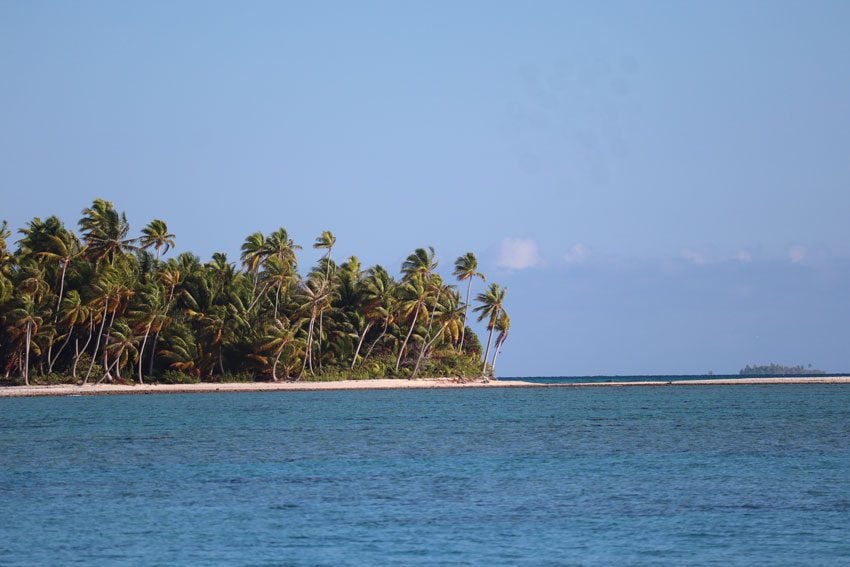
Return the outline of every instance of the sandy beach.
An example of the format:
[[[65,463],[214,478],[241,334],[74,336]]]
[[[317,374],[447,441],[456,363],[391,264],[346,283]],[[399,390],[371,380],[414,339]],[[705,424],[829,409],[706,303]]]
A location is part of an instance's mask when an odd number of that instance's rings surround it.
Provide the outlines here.
[[[75,396],[187,393],[254,392],[278,391],[285,392],[335,390],[425,389],[442,388],[560,388],[668,386],[766,385],[787,384],[850,384],[850,376],[819,376],[813,377],[753,378],[729,379],[712,379],[661,381],[597,382],[544,384],[513,380],[497,380],[486,383],[480,381],[462,383],[449,378],[347,380],[323,382],[276,382],[175,384],[116,385],[109,384],[78,386],[74,385],[18,386],[0,387],[0,397]]]

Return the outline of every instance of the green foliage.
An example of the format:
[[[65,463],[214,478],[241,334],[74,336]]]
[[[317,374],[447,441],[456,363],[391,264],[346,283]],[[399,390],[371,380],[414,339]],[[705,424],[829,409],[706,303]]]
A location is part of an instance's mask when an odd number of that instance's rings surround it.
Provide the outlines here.
[[[158,382],[164,384],[192,384],[199,383],[200,379],[194,375],[175,370],[167,370],[159,377]]]
[[[481,341],[466,324],[472,290],[483,278],[474,254],[468,253],[454,261],[454,275],[462,285],[462,293],[435,272],[439,264],[433,247],[418,248],[401,264],[398,280],[381,266],[364,267],[355,255],[338,264],[332,257],[337,237],[325,230],[315,240],[312,247],[325,251],[315,265],[299,272],[298,245],[284,228],[251,234],[243,241],[238,265],[219,252],[206,263],[190,252],[172,253],[178,242],[164,220],[154,219],[133,235],[125,213],[104,199],[96,199],[81,214],[78,235],[57,217],[33,218],[20,232],[17,251],[10,251],[11,231],[0,222],[0,371],[39,383],[65,383],[76,368],[77,379],[91,384],[104,377],[117,383],[138,380],[172,383],[251,381],[258,379],[330,380],[422,376],[473,376],[483,368]],[[497,330],[496,353],[507,336],[501,287],[493,285],[477,297],[485,303],[474,310],[488,320],[489,340]],[[53,372],[42,379],[34,375],[36,370]]]
[[[764,365],[748,365],[738,373],[741,375],[762,376],[793,376],[822,375],[826,373],[822,370],[813,368],[811,366],[805,367],[803,365],[793,366],[787,366],[774,363]]]

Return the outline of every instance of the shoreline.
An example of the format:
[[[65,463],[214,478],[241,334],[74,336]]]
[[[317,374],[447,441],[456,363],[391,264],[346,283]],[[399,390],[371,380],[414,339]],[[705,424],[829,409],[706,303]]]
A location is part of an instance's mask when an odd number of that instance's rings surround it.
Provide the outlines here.
[[[850,375],[839,376],[823,376],[722,379],[705,379],[666,381],[653,381],[550,383],[527,382],[520,379],[508,380],[495,380],[485,383],[480,381],[461,383],[449,378],[405,379],[373,379],[318,382],[268,382],[122,385],[107,384],[79,386],[75,385],[8,386],[0,387],[0,398],[59,396],[140,395],[197,393],[325,391],[352,390],[388,390],[462,388],[577,388],[691,386],[716,386],[806,384],[850,384]]]

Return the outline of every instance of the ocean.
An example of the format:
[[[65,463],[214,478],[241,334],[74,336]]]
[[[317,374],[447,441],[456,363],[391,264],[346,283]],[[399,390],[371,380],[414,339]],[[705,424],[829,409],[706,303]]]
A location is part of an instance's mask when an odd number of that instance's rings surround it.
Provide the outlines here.
[[[827,565],[850,564],[850,385],[777,385],[657,388],[504,389],[292,392],[0,399],[0,565],[128,564],[347,565],[459,565],[652,564],[749,565],[753,563]]]

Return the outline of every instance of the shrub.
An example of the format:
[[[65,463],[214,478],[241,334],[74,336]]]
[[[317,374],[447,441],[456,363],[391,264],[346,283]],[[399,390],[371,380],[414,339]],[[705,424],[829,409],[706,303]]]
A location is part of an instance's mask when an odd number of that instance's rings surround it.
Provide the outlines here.
[[[190,384],[199,383],[200,379],[196,376],[175,370],[170,369],[163,372],[163,374],[159,377],[158,382],[165,384]]]

